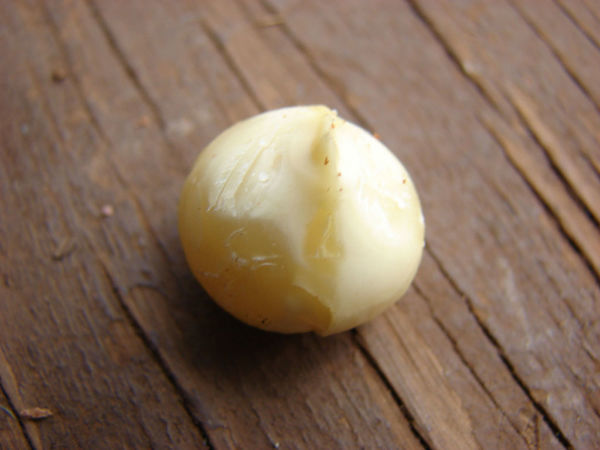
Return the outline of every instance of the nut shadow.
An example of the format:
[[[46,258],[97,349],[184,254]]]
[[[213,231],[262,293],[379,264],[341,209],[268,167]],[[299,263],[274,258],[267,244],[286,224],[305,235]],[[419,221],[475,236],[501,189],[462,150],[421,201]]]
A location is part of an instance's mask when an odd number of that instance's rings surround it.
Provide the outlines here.
[[[169,291],[167,295],[171,313],[177,329],[174,345],[169,347],[174,354],[170,356],[184,363],[193,375],[222,387],[230,383],[238,384],[245,380],[260,385],[267,383],[293,383],[296,376],[306,376],[321,366],[335,364],[342,347],[348,349],[350,337],[349,332],[324,338],[311,333],[288,335],[262,331],[246,325],[229,315],[214,302],[195,279],[187,266],[176,232],[169,235],[168,248],[174,249],[171,253],[171,265],[162,267],[163,277],[176,276],[177,292]]]

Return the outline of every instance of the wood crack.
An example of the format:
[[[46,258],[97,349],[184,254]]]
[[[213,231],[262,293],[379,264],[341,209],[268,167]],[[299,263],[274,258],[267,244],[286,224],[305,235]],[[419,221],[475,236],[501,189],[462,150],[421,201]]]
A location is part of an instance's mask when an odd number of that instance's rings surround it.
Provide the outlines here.
[[[364,345],[359,336],[357,331],[355,329],[350,332],[354,342],[357,346],[361,354],[372,367],[396,403],[409,425],[411,431],[422,446],[427,450],[431,450],[431,447],[418,429],[416,421],[414,417],[410,412],[396,390],[392,386],[390,381],[380,366]]]
[[[561,1],[553,0],[557,6],[564,14],[582,33],[586,37],[590,43],[600,51],[600,42],[596,40],[596,38],[586,30],[585,26],[583,26],[575,16],[569,11],[566,8]]]
[[[598,227],[600,219],[600,209],[594,203],[594,192],[584,186],[578,186],[575,182],[571,180],[577,178],[576,169],[570,162],[565,160],[562,154],[560,146],[556,138],[547,127],[540,123],[539,119],[527,104],[524,96],[515,90],[507,99],[516,112],[519,119],[530,137],[542,151],[552,169],[557,177],[563,184],[570,196]],[[595,173],[595,167],[590,167]],[[562,162],[558,161],[562,158]]]
[[[10,413],[17,422],[22,433],[30,448],[33,449],[41,448],[41,443],[39,447],[34,445],[30,436],[26,429],[25,425],[19,414],[15,411],[17,411],[11,399],[3,385],[1,375],[0,378],[0,391],[4,396],[8,404],[8,408],[5,413],[11,412]],[[2,407],[3,411],[6,408]]]
[[[465,70],[459,57],[454,51],[451,46],[415,0],[406,0],[414,13],[430,31],[438,43],[468,82],[475,88],[490,105],[496,113],[503,117],[501,109],[490,93],[480,81]],[[539,148],[570,197],[594,222],[597,228],[598,224],[593,213],[583,202],[582,198],[572,189],[570,184],[553,160],[544,144],[539,140],[520,110],[508,96],[502,95],[515,111],[519,122],[529,134],[535,144]],[[586,266],[590,267],[590,260],[579,250],[579,246],[575,245],[572,237],[560,226],[561,233],[582,258]],[[530,188],[532,188],[528,172],[524,171],[509,155],[508,161]],[[542,199],[542,205],[546,206],[546,210],[558,223],[562,223],[561,218],[552,208],[548,208],[548,202]],[[597,264],[593,263],[591,272],[598,281],[600,275],[600,271],[595,268]],[[541,198],[534,187],[533,189],[537,198]],[[506,155],[506,150],[500,144],[501,148]]]
[[[497,402],[494,396],[477,373],[476,369],[471,365],[460,348],[457,341],[435,313],[430,300],[415,281],[412,286],[417,294],[422,297],[426,304],[430,315],[436,324],[448,339],[454,351],[478,384],[489,398],[494,405],[508,422],[518,435],[522,438],[526,445],[528,444],[526,437],[521,433],[514,423],[510,419],[507,414]]]
[[[421,21],[434,37],[436,41],[442,48],[448,57],[454,64],[458,70],[479,93],[495,110],[500,111],[500,107],[494,99],[492,95],[485,86],[485,85],[467,71],[459,56],[445,39],[442,33],[428,17],[416,0],[405,0],[416,17]]]
[[[285,35],[292,44],[304,58],[308,65],[325,84],[340,100],[349,111],[353,117],[353,121],[366,130],[373,130],[364,116],[352,103],[343,84],[325,72],[317,62],[315,58],[308,49],[295,35],[285,21],[282,21],[279,26]],[[260,0],[263,6],[270,14],[277,14],[277,10],[266,0]]]
[[[203,30],[212,43],[224,60],[228,68],[229,68],[240,83],[243,89],[250,98],[254,104],[261,112],[267,109],[265,105],[261,101],[249,82],[244,75],[227,50],[221,38],[210,26],[205,20],[201,20],[200,23]]]
[[[93,18],[96,22],[110,49],[126,75],[140,96],[142,100],[148,107],[154,120],[158,125],[163,142],[167,147],[179,160],[179,162],[183,164],[180,154],[169,138],[167,131],[167,126],[160,109],[158,103],[154,101],[148,90],[143,85],[137,73],[133,67],[129,62],[124,52],[119,45],[116,38],[96,5],[94,0],[87,0],[86,2]],[[98,123],[93,121],[94,117],[92,113],[92,123],[98,125],[98,129],[101,129]],[[85,99],[82,90],[81,95]]]
[[[560,212],[559,207],[552,200],[556,202],[560,200],[560,193],[545,193],[539,185],[540,181],[535,178],[524,176],[527,172],[518,166],[523,162],[516,160],[510,145],[504,141],[497,131],[485,120],[479,119],[482,126],[503,152],[511,165],[522,175],[525,182],[532,193],[538,200],[567,242],[580,257],[600,286],[600,253],[593,250],[600,247],[600,241],[597,237],[597,228],[588,215],[579,208],[579,204],[570,195],[564,194],[568,199],[574,202],[573,207]],[[562,187],[568,188],[561,183]]]
[[[532,31],[546,46],[572,81],[591,102],[595,107],[596,111],[600,113],[600,106],[590,91],[580,79],[576,73],[569,65],[559,53],[555,47],[541,29],[535,25],[516,3],[512,0],[507,0],[507,2],[511,7],[522,19]]]
[[[166,130],[166,123],[161,113],[158,105],[152,98],[149,93],[140,80],[138,75],[133,66],[129,63],[125,54],[119,45],[116,38],[97,7],[94,0],[89,0],[86,2],[94,19],[97,23],[107,42],[110,48],[123,68],[127,76],[138,91],[144,101],[149,107],[154,118],[163,132]]]
[[[7,360],[1,347],[0,350],[0,389],[5,396],[9,406],[12,411],[17,413],[15,416],[26,440],[32,449],[42,449],[42,441],[40,435],[39,428],[35,425],[24,423],[18,411],[26,406],[24,404],[20,394],[18,383],[10,365]]]
[[[470,313],[473,317],[483,333],[497,351],[499,357],[508,370],[511,376],[524,393],[559,441],[565,448],[573,448],[573,446],[563,433],[560,428],[540,402],[536,400],[528,387],[518,374],[514,366],[510,361],[500,343],[476,312],[472,301],[469,297],[458,285],[445,268],[435,253],[428,247],[427,249],[428,253],[432,258],[440,271],[447,280],[458,295],[463,298]]]
[[[101,258],[97,258],[101,267],[115,297],[121,306],[128,321],[138,336],[149,350],[163,373],[173,386],[176,392],[182,401],[182,405],[201,434],[207,446],[210,450],[214,450],[215,448],[211,441],[206,429],[203,423],[197,419],[193,411],[193,402],[182,387],[178,383],[174,374],[170,369],[162,357],[158,348],[146,334],[143,329],[133,315],[122,292],[116,279],[114,278],[105,262]]]

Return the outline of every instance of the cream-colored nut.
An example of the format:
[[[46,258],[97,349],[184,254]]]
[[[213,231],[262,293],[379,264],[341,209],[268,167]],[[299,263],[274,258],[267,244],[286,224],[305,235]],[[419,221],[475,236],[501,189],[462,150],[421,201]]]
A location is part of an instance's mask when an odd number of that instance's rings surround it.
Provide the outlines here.
[[[179,206],[179,230],[186,258],[195,276],[216,302],[241,321],[266,330],[287,333],[313,331],[325,335],[347,330],[371,319],[396,301],[408,288],[418,268],[424,244],[424,223],[418,196],[407,171],[386,147],[365,130],[338,117],[336,112],[324,106],[301,106],[270,111],[239,122],[222,133],[201,153],[184,185]]]

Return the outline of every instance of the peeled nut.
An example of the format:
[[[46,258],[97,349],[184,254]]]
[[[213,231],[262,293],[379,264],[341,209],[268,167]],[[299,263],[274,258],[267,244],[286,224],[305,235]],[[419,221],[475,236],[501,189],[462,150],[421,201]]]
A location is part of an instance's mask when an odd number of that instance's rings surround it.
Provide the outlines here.
[[[179,206],[179,231],[187,261],[196,278],[219,305],[243,322],[265,330],[287,333],[313,331],[324,336],[347,330],[371,319],[396,301],[408,288],[418,268],[424,244],[424,222],[416,190],[405,168],[385,146],[363,129],[338,117],[336,112],[324,106],[302,106],[269,111],[235,124],[220,135],[201,153],[184,185]]]

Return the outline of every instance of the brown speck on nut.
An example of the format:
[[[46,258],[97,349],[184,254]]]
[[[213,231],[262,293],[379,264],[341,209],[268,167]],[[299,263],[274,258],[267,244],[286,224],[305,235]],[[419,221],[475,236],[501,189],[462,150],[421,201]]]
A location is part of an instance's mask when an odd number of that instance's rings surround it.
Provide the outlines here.
[[[328,157],[325,157],[324,164],[325,165],[326,165],[330,162],[329,161]]]

